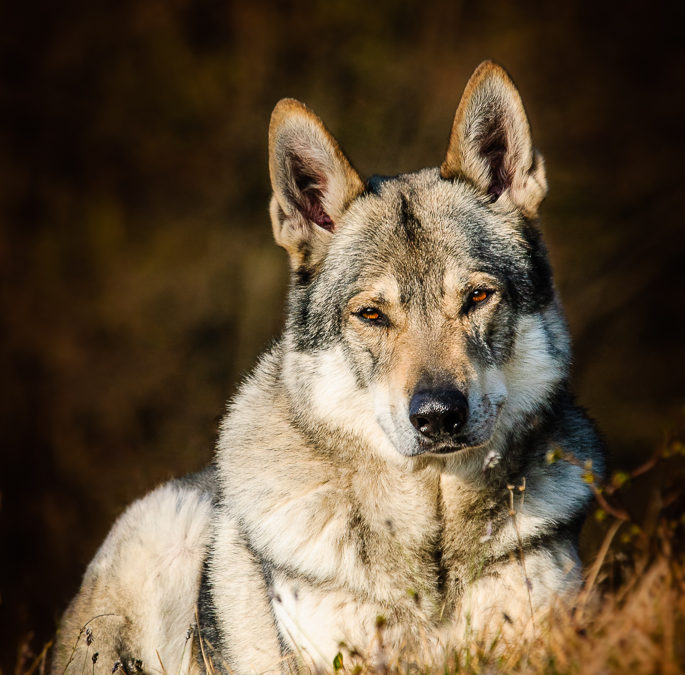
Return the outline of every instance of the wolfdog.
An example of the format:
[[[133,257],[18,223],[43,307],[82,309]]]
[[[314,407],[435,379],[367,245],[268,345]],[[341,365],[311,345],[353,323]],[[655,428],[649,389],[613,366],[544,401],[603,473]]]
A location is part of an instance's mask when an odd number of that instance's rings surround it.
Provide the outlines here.
[[[594,428],[569,391],[570,339],[536,218],[547,189],[543,159],[532,146],[528,120],[518,91],[503,68],[486,61],[473,74],[458,105],[442,166],[401,175],[362,180],[318,117],[297,100],[282,99],[273,110],[269,132],[269,166],[273,192],[270,213],[275,241],[288,252],[291,275],[285,331],[238,390],[222,422],[214,464],[201,473],[163,485],[128,508],[114,526],[85,573],[82,586],[61,622],[53,672],[91,669],[103,672],[268,672],[303,668],[332,669],[334,660],[373,652],[381,631],[386,649],[440,653],[484,632],[503,641],[520,634],[578,589],[581,576],[576,537],[592,496],[583,471],[603,472],[602,447]],[[549,461],[563,451],[578,461]]]

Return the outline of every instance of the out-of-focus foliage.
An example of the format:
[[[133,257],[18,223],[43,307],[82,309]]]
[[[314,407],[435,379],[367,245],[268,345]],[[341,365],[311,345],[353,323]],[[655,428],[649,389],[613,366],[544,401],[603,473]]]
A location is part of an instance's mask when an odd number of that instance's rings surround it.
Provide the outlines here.
[[[392,173],[440,163],[455,106],[469,73],[485,57],[507,66],[522,91],[536,142],[545,155],[551,191],[541,217],[575,342],[575,381],[580,400],[597,419],[618,466],[632,465],[654,446],[683,399],[683,225],[681,187],[684,60],[680,46],[682,19],[648,4],[461,2],[457,0],[333,0],[317,2],[146,0],[99,3],[43,1],[0,5],[0,349],[2,430],[0,536],[0,662],[12,663],[19,636],[35,629],[37,642],[48,636],[94,550],[123,505],[162,479],[201,467],[210,457],[216,422],[238,381],[281,325],[287,272],[285,256],[272,244],[267,214],[266,132],[270,110],[281,96],[297,96],[321,114],[362,174]]]

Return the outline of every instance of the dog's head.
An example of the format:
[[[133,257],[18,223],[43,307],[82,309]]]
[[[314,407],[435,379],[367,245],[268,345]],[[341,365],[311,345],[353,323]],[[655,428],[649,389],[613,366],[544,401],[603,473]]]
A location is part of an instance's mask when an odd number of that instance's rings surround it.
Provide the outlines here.
[[[364,183],[320,120],[300,102],[282,99],[273,112],[269,135],[272,190],[271,215],[275,240],[289,252],[292,274],[285,352],[285,381],[298,417],[310,424],[338,427],[401,455],[445,454],[489,444],[497,429],[507,429],[544,406],[566,375],[569,340],[556,298],[545,249],[534,221],[547,189],[542,159],[532,146],[528,121],[518,92],[503,68],[486,61],[472,75],[456,112],[445,159],[439,168]]]

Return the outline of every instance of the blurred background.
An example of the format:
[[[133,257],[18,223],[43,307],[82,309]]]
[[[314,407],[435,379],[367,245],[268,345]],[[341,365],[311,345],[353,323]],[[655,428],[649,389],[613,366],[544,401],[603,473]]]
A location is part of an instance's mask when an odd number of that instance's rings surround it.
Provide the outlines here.
[[[87,2],[0,3],[0,432],[0,667],[11,673],[20,642],[40,650],[79,583],[81,573],[124,505],[163,480],[200,468],[211,458],[218,420],[235,387],[282,325],[287,269],[285,253],[273,245],[267,213],[269,194],[266,136],[270,110],[283,95],[302,99],[322,117],[362,174],[402,172],[441,163],[454,111],[468,76],[483,58],[495,59],[509,69],[526,103],[536,143],[546,158],[550,190],[541,219],[575,342],[574,388],[603,431],[615,466],[634,467],[660,443],[685,403],[683,356],[684,238],[683,221],[683,16],[661,11],[658,3],[468,2],[461,0],[329,0],[325,2],[170,0]]]

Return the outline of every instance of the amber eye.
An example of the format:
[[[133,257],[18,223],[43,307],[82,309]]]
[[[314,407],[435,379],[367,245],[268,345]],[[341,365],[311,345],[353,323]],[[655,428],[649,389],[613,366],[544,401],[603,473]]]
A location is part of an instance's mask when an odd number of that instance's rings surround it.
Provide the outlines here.
[[[355,312],[357,316],[364,321],[372,324],[381,325],[386,325],[388,321],[384,314],[377,309],[372,307],[367,307]]]
[[[486,290],[482,289],[477,289],[472,292],[470,300],[474,303],[478,303],[482,302],[487,299],[490,294],[490,292]]]
[[[469,313],[476,308],[476,306],[485,304],[488,299],[496,292],[485,288],[477,288],[471,292],[468,296],[463,309],[465,313]]]

